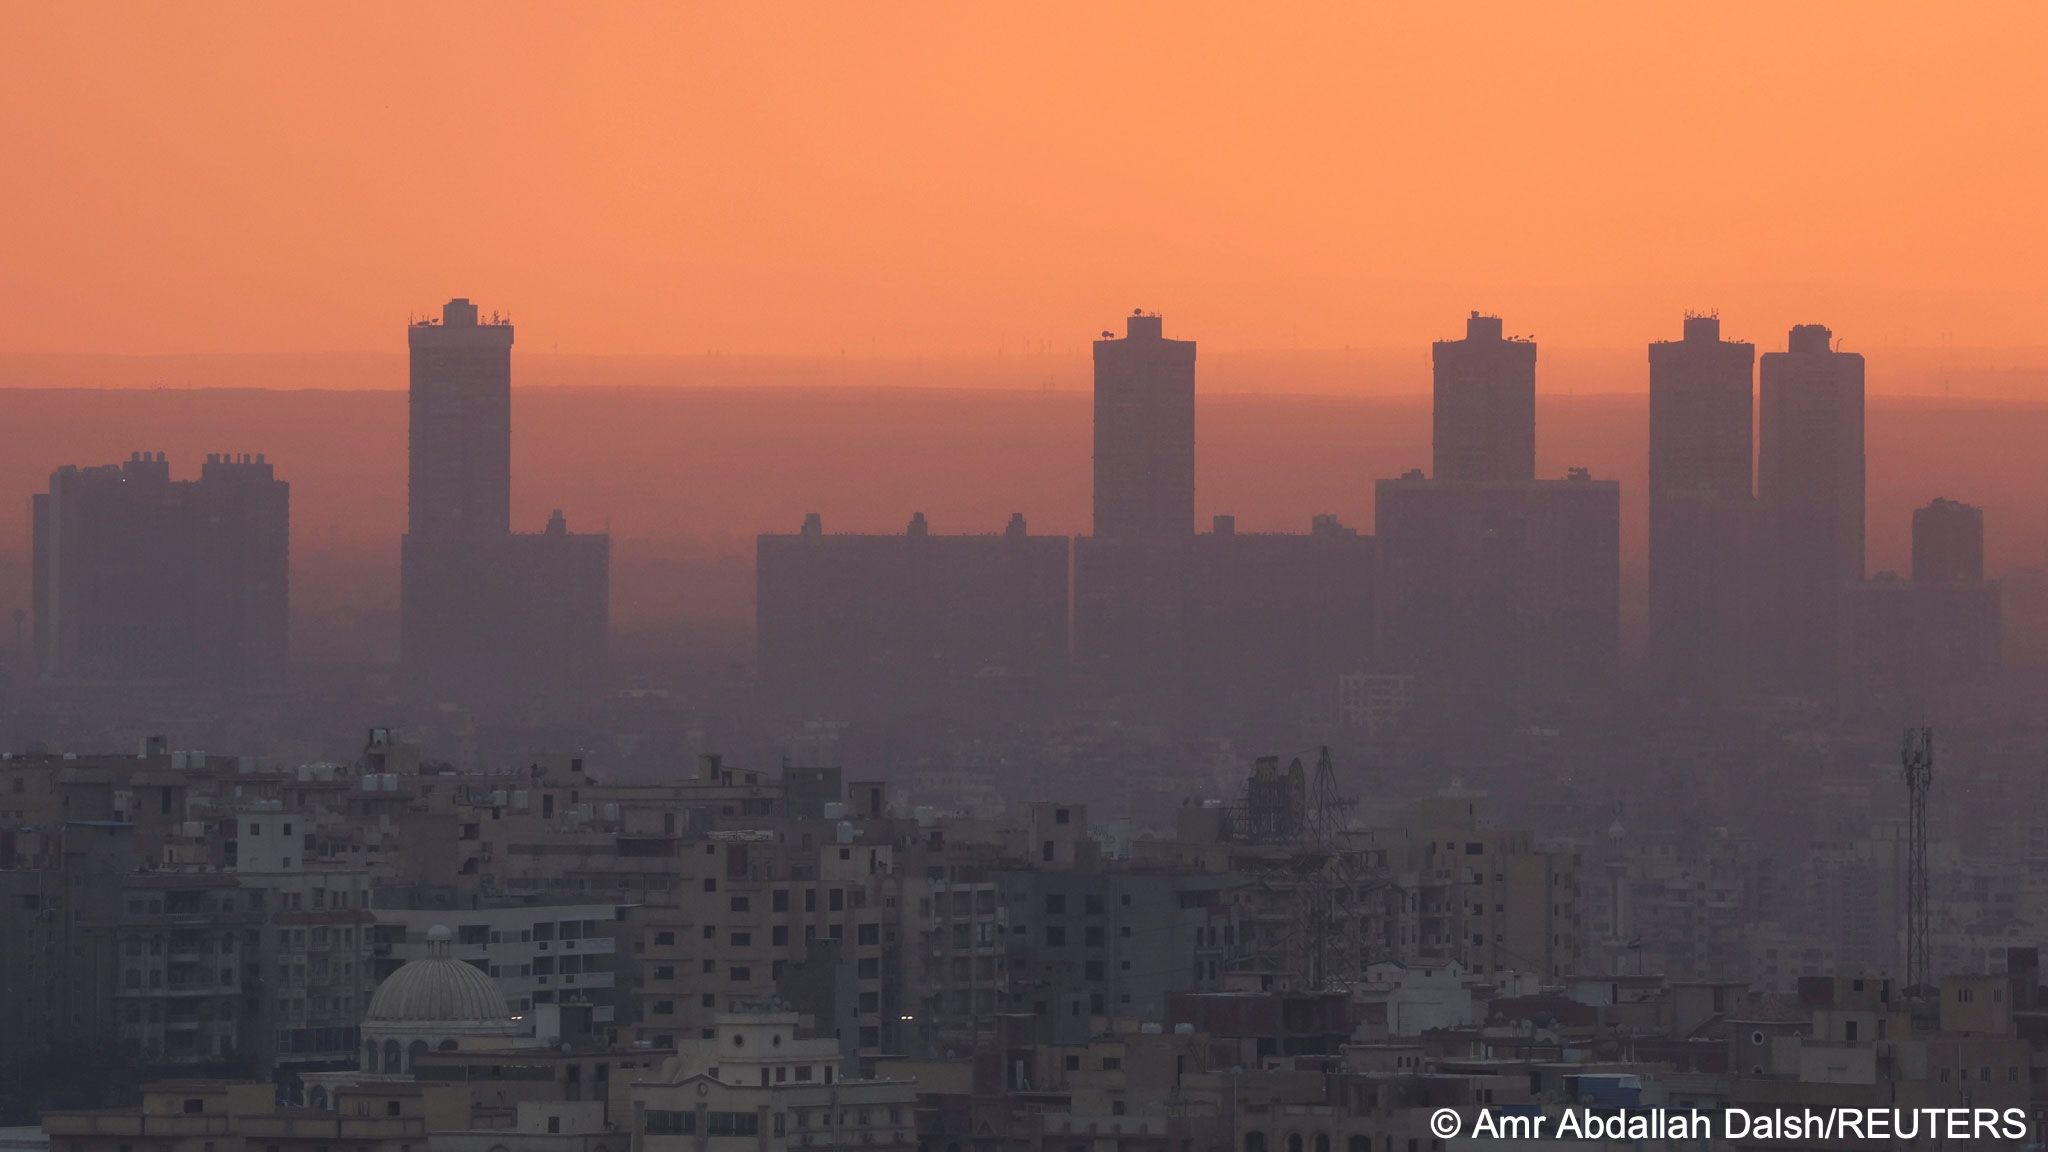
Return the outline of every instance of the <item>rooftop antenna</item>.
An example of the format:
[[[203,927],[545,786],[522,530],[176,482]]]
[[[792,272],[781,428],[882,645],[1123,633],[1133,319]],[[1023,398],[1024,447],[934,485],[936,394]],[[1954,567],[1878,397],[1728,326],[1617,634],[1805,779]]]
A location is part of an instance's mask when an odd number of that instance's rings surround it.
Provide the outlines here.
[[[1907,996],[1920,996],[1932,983],[1929,925],[1927,839],[1927,802],[1933,766],[1933,739],[1931,727],[1906,728],[1901,753],[1902,773],[1909,795],[1909,837],[1907,882]]]

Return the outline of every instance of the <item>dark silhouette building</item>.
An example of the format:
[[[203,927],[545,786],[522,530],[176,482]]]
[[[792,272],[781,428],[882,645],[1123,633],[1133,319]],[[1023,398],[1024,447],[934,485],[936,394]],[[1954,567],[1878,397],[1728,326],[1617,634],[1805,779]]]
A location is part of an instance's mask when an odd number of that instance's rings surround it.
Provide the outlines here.
[[[1903,582],[1888,572],[1853,587],[1848,593],[1842,664],[1843,707],[1850,715],[1888,724],[1926,724],[1951,717],[1995,683],[2002,661],[2002,591],[1999,582],[1983,580],[1983,517],[1980,508],[1940,498],[1912,513],[1912,579]]]
[[[1833,350],[1830,330],[1818,324],[1793,327],[1786,350],[1761,356],[1758,488],[1765,533],[1763,590],[1769,601],[1763,620],[1763,665],[1779,690],[1825,699],[1833,693],[1843,639],[1844,597],[1865,575],[1864,357]]]
[[[1464,340],[1436,342],[1433,347],[1433,469],[1436,480],[1459,482],[1515,482],[1535,479],[1535,381],[1536,345],[1527,339],[1503,337],[1502,320],[1474,312],[1469,316]]]
[[[1564,480],[1534,479],[1534,342],[1503,336],[1500,320],[1473,312],[1464,339],[1434,345],[1434,478],[1415,471],[1376,484],[1375,664],[1381,673],[1414,675],[1417,702],[1438,718],[1474,727],[1540,720],[1595,704],[1611,690],[1619,651],[1619,485],[1573,468]]]
[[[1121,340],[1106,335],[1094,343],[1094,535],[1103,538],[1186,538],[1194,533],[1195,414],[1194,393],[1196,342],[1164,339],[1161,317],[1137,312],[1126,319],[1127,333]]]
[[[1375,538],[1342,525],[1334,515],[1317,515],[1308,534],[1237,532],[1233,516],[1215,516],[1212,531],[1194,537],[1187,579],[1185,690],[1189,706],[1199,714],[1293,721],[1304,713],[1334,713],[1339,677],[1371,667],[1374,619]]]
[[[514,534],[510,525],[510,353],[514,333],[509,320],[480,317],[476,305],[461,297],[446,304],[441,317],[416,322],[407,330],[410,351],[408,529],[401,550],[401,658],[418,687],[433,693],[481,703],[587,684],[602,671],[607,647],[609,537],[603,534],[571,534],[559,509],[541,534]]]
[[[35,668],[46,678],[74,681],[164,680],[244,689],[281,686],[288,672],[289,592],[289,487],[261,456],[209,454],[197,480],[173,481],[163,453],[135,453],[124,465],[60,469],[50,477],[49,490],[32,498]]]
[[[1656,684],[1667,693],[1720,696],[1741,688],[1748,673],[1754,596],[1757,518],[1752,486],[1754,345],[1721,339],[1718,317],[1687,315],[1682,340],[1650,343],[1649,564],[1649,657]]]
[[[1980,508],[1944,498],[1937,498],[1928,505],[1915,510],[1912,519],[1912,582],[1922,585],[1975,584],[1984,581],[1984,518]]]
[[[1001,535],[933,535],[920,512],[900,535],[824,534],[820,517],[811,514],[798,534],[762,534],[757,541],[757,646],[762,680],[774,709],[796,715],[898,716],[947,707],[1043,703],[1063,683],[1067,654],[1069,540],[1062,536],[1031,536],[1022,515],[1014,515]]]
[[[1127,333],[1121,340],[1106,332],[1094,345],[1093,534],[1076,540],[1074,620],[1077,662],[1105,692],[1163,698],[1173,695],[1184,656],[1189,546],[1194,534],[1195,413],[1194,388],[1195,342],[1164,339],[1161,317],[1138,311],[1126,318]]]
[[[1460,716],[1474,725],[1543,718],[1595,704],[1612,688],[1617,665],[1619,626],[1619,485],[1574,469],[1566,480],[1511,483],[1457,483],[1425,478],[1418,472],[1376,484],[1376,663],[1383,669],[1416,675],[1422,700],[1441,716]]]

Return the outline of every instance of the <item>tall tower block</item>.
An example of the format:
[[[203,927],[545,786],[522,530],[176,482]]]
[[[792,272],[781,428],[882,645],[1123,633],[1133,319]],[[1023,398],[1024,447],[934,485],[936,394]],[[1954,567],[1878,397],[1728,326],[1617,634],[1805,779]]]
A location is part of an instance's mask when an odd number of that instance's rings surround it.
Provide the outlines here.
[[[1817,695],[1830,695],[1838,671],[1844,600],[1850,587],[1865,577],[1864,359],[1861,355],[1834,351],[1831,331],[1822,325],[1800,325],[1791,330],[1786,351],[1763,354],[1760,364],[1758,495],[1768,527],[1767,591],[1772,601],[1771,630],[1776,668],[1788,690]]]
[[[1140,312],[1127,317],[1127,336],[1097,340],[1094,345],[1094,536],[1108,538],[1186,538],[1194,534],[1195,407],[1194,403],[1195,342],[1164,339],[1161,317]]]
[[[1464,340],[1436,342],[1433,347],[1433,472],[1436,480],[1459,482],[1510,483],[1535,479],[1535,369],[1537,348],[1533,340],[1504,338],[1501,319],[1471,312]]]
[[[448,301],[439,322],[416,323],[407,330],[410,355],[409,414],[409,535],[426,540],[498,538],[510,533],[510,353],[515,331],[509,322],[479,321],[478,308],[466,298]]]
[[[1653,342],[1648,348],[1650,392],[1649,505],[1649,647],[1653,677],[1667,691],[1691,695],[1741,688],[1747,669],[1754,579],[1753,422],[1755,346],[1721,339],[1718,317],[1687,315],[1681,340]]]

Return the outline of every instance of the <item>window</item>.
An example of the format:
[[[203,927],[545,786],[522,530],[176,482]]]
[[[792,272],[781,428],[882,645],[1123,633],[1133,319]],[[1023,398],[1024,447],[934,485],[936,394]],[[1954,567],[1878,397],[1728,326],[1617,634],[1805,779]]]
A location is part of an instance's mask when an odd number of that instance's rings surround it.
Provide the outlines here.
[[[1055,823],[1058,825],[1067,825],[1070,821],[1070,810],[1063,808],[1055,810]]]
[[[865,923],[857,926],[857,945],[870,946],[879,944],[879,925],[874,923]]]
[[[1045,931],[1045,942],[1047,947],[1065,947],[1065,935],[1064,928],[1060,926],[1048,926]]]
[[[828,891],[828,910],[836,912],[844,910],[845,898],[844,889],[834,888]]]
[[[696,1113],[692,1111],[649,1110],[644,1113],[645,1133],[653,1135],[679,1135],[694,1134],[696,1127]]]
[[[200,1098],[187,1098],[182,1101],[182,1111],[186,1114],[199,1114],[204,1112],[204,1100]]]
[[[1048,894],[1045,898],[1045,912],[1050,915],[1060,915],[1065,913],[1065,900],[1063,894]]]
[[[674,931],[662,931],[655,934],[655,942],[657,946],[674,946],[676,938]]]
[[[1121,1069],[1121,1057],[1109,1056],[1102,1057],[1101,1066],[1104,1071],[1116,1071]]]
[[[711,1136],[755,1136],[759,1134],[758,1114],[754,1112],[708,1112],[706,1116],[706,1133]]]
[[[731,896],[730,901],[730,911],[737,913],[745,913],[750,911],[750,898],[743,896]]]
[[[741,966],[735,966],[730,969],[730,979],[736,983],[745,983],[751,980],[750,968]]]

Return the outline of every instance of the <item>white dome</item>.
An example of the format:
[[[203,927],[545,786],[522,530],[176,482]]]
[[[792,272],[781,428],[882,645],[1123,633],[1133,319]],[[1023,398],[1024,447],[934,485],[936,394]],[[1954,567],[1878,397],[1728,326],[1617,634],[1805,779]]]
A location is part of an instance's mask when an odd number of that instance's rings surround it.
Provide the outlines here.
[[[408,961],[378,986],[369,1002],[364,1024],[404,1024],[503,1025],[509,1023],[511,1014],[504,997],[488,974],[471,964],[449,955],[451,932],[446,926],[437,926],[428,931],[428,955]]]

